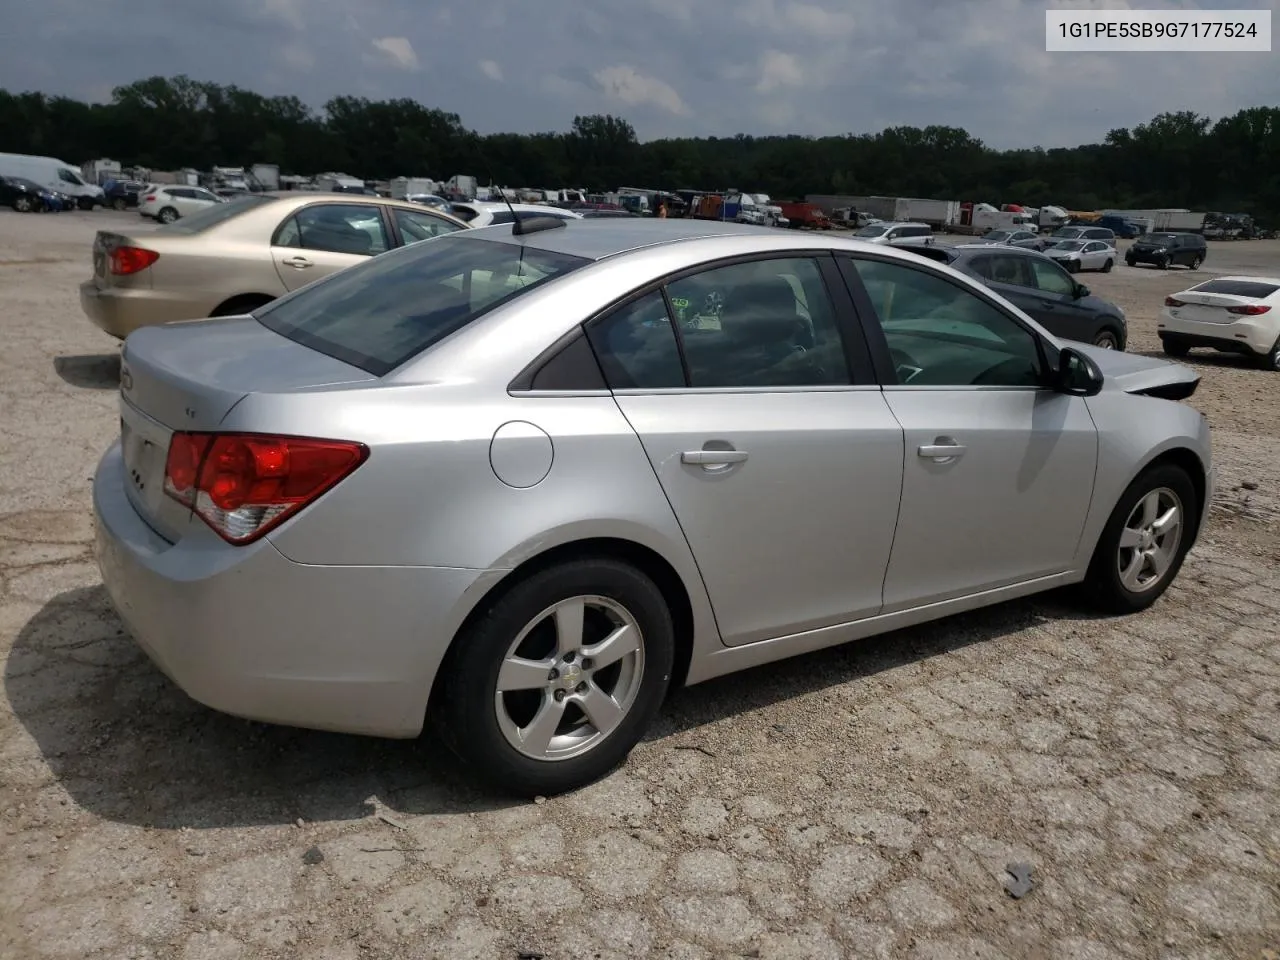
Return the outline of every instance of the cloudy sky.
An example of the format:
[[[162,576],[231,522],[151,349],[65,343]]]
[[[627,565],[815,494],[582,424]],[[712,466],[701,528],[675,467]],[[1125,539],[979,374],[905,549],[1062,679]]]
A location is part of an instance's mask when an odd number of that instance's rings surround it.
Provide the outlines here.
[[[1280,53],[1120,54],[1045,53],[1045,8],[1276,8],[1280,0],[713,0],[140,0],[0,0],[0,87],[107,100],[113,87],[146,76],[182,74],[264,92],[295,94],[317,107],[336,94],[412,98],[459,113],[466,125],[482,131],[566,130],[575,114],[610,112],[629,118],[641,136],[868,132],[892,125],[948,124],[963,127],[993,146],[1056,146],[1099,141],[1112,127],[1136,125],[1162,111],[1189,109],[1217,117],[1247,106],[1280,104]]]

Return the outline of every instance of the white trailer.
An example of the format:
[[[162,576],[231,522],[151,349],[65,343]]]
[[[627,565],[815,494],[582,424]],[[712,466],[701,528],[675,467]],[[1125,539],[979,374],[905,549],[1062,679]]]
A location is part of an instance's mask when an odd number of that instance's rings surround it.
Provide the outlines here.
[[[260,163],[252,165],[249,172],[252,180],[256,182],[262,191],[275,191],[280,189],[280,175],[279,166],[274,164],[264,164]]]
[[[430,195],[439,193],[439,186],[433,179],[426,177],[402,177],[393,178],[389,183],[389,192],[392,199],[403,200],[411,196]]]
[[[471,199],[477,197],[477,182],[475,176],[457,174],[449,178],[444,185],[445,191],[449,196],[458,198]]]
[[[33,181],[51,190],[55,190],[76,198],[79,206],[86,209],[104,202],[104,190],[96,184],[87,183],[75,167],[57,158],[31,155],[0,153],[0,176],[20,177]]]
[[[1183,208],[1160,208],[1141,210],[1127,210],[1109,209],[1101,211],[1104,215],[1113,215],[1140,222],[1144,221],[1150,224],[1148,229],[1156,231],[1199,232],[1203,230],[1206,213],[1196,212]]]

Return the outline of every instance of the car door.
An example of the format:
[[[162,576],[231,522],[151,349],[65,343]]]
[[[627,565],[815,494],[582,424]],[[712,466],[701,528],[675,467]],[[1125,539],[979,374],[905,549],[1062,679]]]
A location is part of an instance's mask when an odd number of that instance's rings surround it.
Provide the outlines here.
[[[837,302],[830,291],[845,295],[830,255],[757,258],[707,267],[632,300],[588,326],[588,334],[619,406],[637,433],[699,565],[724,643],[738,645],[846,622],[878,613],[900,499],[903,435],[872,376],[862,335],[851,328],[847,298]]]
[[[1028,266],[1028,258],[1012,253],[1002,252],[975,256],[962,269],[981,280],[995,291],[1032,317],[1040,321],[1041,299],[1032,274]]]
[[[1078,293],[1082,288],[1059,264],[1046,257],[1026,257],[1027,268],[1035,285],[1038,300],[1030,314],[1055,336],[1082,342],[1092,342],[1099,328],[1099,318]]]
[[[390,245],[380,206],[375,204],[343,203],[317,203],[296,211],[279,224],[272,237],[272,257],[282,283],[291,291],[322,277],[366,260],[389,249]]]
[[[933,272],[929,267],[850,255],[841,262],[881,371],[885,399],[904,431],[906,449],[901,507],[884,588],[885,614],[1062,573],[1071,569],[1090,504],[1099,442],[1084,399],[1045,389],[1045,360],[1038,335],[1007,310],[955,280]]]

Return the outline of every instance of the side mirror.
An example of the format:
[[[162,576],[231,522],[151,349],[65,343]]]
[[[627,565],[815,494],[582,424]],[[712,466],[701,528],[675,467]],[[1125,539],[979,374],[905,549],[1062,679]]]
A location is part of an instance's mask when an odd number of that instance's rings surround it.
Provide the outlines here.
[[[1076,284],[1074,291],[1074,299],[1082,299],[1090,294],[1090,289],[1086,286],[1082,284]]]
[[[1094,396],[1101,392],[1104,381],[1103,374],[1095,361],[1081,352],[1071,347],[1063,347],[1059,353],[1056,386],[1058,392],[1075,396]]]

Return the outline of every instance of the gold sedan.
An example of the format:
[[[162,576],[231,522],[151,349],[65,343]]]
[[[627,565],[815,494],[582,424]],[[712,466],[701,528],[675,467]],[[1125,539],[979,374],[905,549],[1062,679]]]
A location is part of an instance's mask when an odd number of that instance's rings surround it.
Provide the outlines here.
[[[317,279],[363,261],[387,250],[469,227],[465,222],[438,209],[365,195],[287,192],[252,195],[212,207],[157,229],[131,235],[99,230],[93,246],[93,277],[81,285],[81,306],[91,322],[120,340],[139,327],[174,321],[243,314]]]

